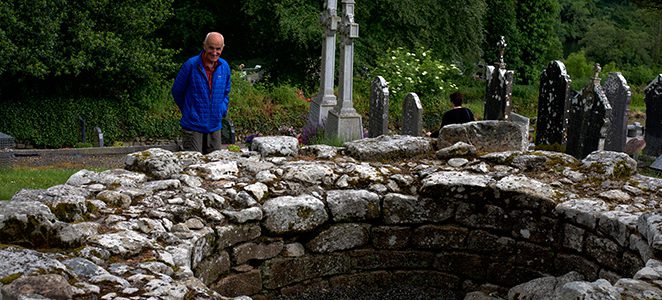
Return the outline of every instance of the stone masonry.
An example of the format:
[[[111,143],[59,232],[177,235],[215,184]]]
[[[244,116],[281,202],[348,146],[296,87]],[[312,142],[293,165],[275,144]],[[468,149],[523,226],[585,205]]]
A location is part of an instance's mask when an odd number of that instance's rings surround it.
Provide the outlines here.
[[[0,299],[288,299],[307,294],[316,299],[334,299],[325,292],[358,291],[365,293],[386,287],[416,288],[434,297],[448,299],[525,299],[543,291],[541,285],[551,286],[549,295],[568,295],[585,299],[661,298],[662,248],[661,180],[636,174],[636,163],[623,153],[596,151],[581,161],[562,153],[538,151],[482,152],[483,147],[460,142],[442,150],[430,146],[438,142],[424,137],[395,136],[390,138],[366,139],[340,147],[317,145],[295,149],[279,145],[239,152],[223,150],[207,154],[152,149],[127,155],[126,168],[99,172],[80,170],[65,183],[43,190],[23,190],[0,206]],[[394,152],[403,138],[412,149],[394,156],[365,154],[384,149]],[[264,139],[274,144],[287,139]],[[288,150],[263,152],[263,148]]]

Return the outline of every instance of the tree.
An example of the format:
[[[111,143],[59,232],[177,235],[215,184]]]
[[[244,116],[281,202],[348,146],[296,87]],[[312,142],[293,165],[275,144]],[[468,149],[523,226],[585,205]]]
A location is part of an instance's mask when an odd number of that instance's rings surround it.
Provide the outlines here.
[[[480,58],[482,53],[481,48],[483,37],[483,21],[486,5],[484,0],[474,0],[462,1],[458,0],[444,1],[430,0],[412,1],[390,0],[369,0],[358,2],[357,16],[361,27],[361,37],[358,42],[358,55],[361,62],[369,66],[374,66],[375,58],[386,52],[387,48],[402,47],[409,49],[420,47],[431,48],[436,55],[443,60],[467,63],[476,63]]]
[[[175,68],[171,58],[174,52],[161,46],[161,42],[153,33],[169,18],[171,1],[165,0],[128,1],[112,2],[101,0],[74,1],[60,0],[16,0],[8,2],[0,2],[0,59],[0,93],[10,98],[18,98],[36,91],[43,93],[83,94],[88,93],[97,96],[119,96],[162,81]]]
[[[560,40],[556,33],[560,25],[559,21],[560,7],[557,0],[516,0],[517,27],[519,32],[519,38],[516,42],[520,51],[520,57],[522,64],[516,67],[516,79],[524,84],[529,84],[537,80],[539,74],[546,64],[551,60],[561,58],[562,53]]]
[[[483,45],[484,59],[486,64],[493,64],[499,60],[499,50],[496,45],[503,35],[508,45],[504,57],[505,62],[511,66],[516,66],[521,64],[518,44],[514,42],[519,40],[519,32],[517,26],[516,19],[515,0],[487,0],[487,9],[488,13],[485,14],[485,31],[486,33]]]

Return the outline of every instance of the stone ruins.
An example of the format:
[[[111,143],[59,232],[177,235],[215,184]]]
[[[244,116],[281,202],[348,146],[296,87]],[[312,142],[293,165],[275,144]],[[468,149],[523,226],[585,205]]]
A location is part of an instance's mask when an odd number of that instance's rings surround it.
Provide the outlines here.
[[[299,147],[295,137],[255,137],[251,151],[233,152],[223,150],[204,155],[193,152],[173,152],[156,148],[127,155],[125,168],[99,172],[80,170],[65,183],[43,190],[22,190],[9,201],[0,201],[0,289],[3,299],[411,299],[412,295],[436,299],[654,299],[662,297],[659,283],[662,278],[662,213],[662,180],[636,174],[636,162],[623,153],[596,150],[581,161],[564,153],[524,150],[522,127],[511,122],[480,121],[443,127],[438,140],[425,137],[385,136],[346,143],[342,148],[320,145]],[[500,138],[482,140],[490,132],[502,132]]]

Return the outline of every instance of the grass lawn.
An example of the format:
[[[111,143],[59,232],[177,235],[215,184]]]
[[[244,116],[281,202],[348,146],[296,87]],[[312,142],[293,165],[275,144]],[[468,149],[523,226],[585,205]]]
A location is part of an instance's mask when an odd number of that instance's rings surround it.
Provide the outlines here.
[[[79,169],[38,168],[37,168],[7,168],[3,169],[0,169],[0,200],[10,200],[14,194],[22,189],[44,189],[56,185],[65,183],[72,174],[76,173]]]

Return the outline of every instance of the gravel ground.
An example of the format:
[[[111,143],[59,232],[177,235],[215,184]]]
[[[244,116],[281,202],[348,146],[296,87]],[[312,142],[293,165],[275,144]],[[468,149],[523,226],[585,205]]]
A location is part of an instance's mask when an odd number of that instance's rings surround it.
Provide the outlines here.
[[[44,168],[88,169],[92,168],[97,169],[108,169],[123,168],[126,154],[110,154],[106,155],[59,155],[37,156],[15,156],[11,161],[11,167],[17,167]]]

